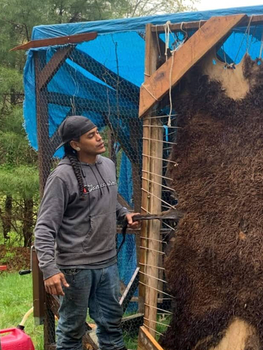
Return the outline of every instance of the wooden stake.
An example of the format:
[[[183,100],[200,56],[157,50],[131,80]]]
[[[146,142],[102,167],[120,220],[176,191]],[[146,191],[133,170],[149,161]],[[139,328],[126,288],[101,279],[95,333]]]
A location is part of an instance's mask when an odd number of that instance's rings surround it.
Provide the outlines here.
[[[147,330],[143,325],[142,327],[140,327],[138,342],[138,350],[150,350],[148,349],[155,350],[163,350],[163,349],[158,343]]]
[[[149,207],[150,199],[147,192],[149,192],[151,188],[151,184],[148,180],[150,177],[150,158],[146,156],[150,155],[150,143],[149,139],[151,134],[151,119],[146,117],[145,117],[143,121],[143,165],[142,163],[143,174],[145,174],[144,179],[142,179],[142,189],[145,189],[147,191],[142,191],[141,210],[143,214],[147,214],[149,211]],[[156,70],[158,57],[156,41],[156,36],[152,34],[151,27],[153,26],[149,23],[146,27],[146,42],[145,65],[145,81],[147,81],[152,73]],[[144,286],[146,281],[145,275],[141,274],[140,277],[140,281],[144,283],[139,285],[139,312],[144,312],[145,288]],[[149,223],[143,220],[141,227],[141,239],[140,246],[147,247],[147,240],[142,238],[148,237],[148,231]],[[147,250],[143,249],[140,249],[140,258],[139,262],[141,267],[142,272],[146,273],[147,254]]]

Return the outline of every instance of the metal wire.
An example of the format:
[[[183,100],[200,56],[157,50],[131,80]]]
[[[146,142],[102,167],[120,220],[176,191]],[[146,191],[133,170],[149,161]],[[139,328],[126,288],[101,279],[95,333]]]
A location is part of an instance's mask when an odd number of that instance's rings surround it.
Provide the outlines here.
[[[163,178],[163,179],[167,179],[168,180],[173,181],[173,179],[165,176],[154,173],[146,170],[142,169],[142,172],[144,172],[148,174]]]
[[[152,157],[154,156],[147,155],[143,153],[142,155],[149,158],[161,160],[166,162],[173,163],[177,165],[178,165],[178,163],[174,161],[167,159],[156,157]]]
[[[141,239],[150,240],[151,241],[155,241],[163,244],[167,244],[168,243],[162,240],[159,240],[155,239],[142,236],[140,236]]]
[[[140,247],[141,249],[148,250],[158,253],[162,254],[160,255],[165,255],[165,253],[164,252],[149,248],[141,246]]]
[[[162,325],[162,326],[171,327],[171,326],[164,323],[162,323],[158,321],[151,320],[145,317],[144,316],[144,320],[151,321],[154,323]]]
[[[165,292],[153,287],[146,284],[140,281],[139,282],[139,283],[149,288],[157,291],[162,294],[166,295],[172,298],[172,299],[176,298],[171,295]]]
[[[142,179],[147,181],[158,185],[169,190],[170,193],[170,191],[174,192],[174,189],[170,187],[156,182],[150,179],[143,177],[142,178]]]
[[[145,264],[140,262],[139,265],[152,267],[158,269],[165,270],[165,268],[157,266],[149,265],[150,264]]]
[[[150,195],[151,195],[156,198],[160,200],[161,202],[167,204],[165,205],[169,205],[167,206],[171,208],[174,206],[172,205],[170,205],[170,204],[159,197],[150,192],[145,189],[142,188],[142,192],[143,191],[149,194]]]
[[[141,271],[138,272],[146,276],[157,280],[164,283],[167,283],[167,281],[161,279],[154,276],[148,274]]]
[[[145,140],[157,142],[169,144],[176,145],[177,143],[166,141],[155,139],[144,137],[141,139]]]
[[[160,335],[161,335],[163,334],[157,331],[157,330],[150,327],[145,324],[143,324],[144,326],[145,327],[149,329],[150,330],[151,330]]]
[[[166,314],[172,315],[173,313],[169,311],[162,309],[152,305],[150,305],[146,303],[143,304],[149,307],[153,307],[155,309],[162,311],[164,313],[168,313]]]

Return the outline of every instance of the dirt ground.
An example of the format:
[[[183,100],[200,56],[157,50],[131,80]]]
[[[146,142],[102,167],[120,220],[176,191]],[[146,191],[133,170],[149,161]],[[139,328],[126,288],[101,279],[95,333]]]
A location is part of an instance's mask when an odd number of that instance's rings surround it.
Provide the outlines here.
[[[14,272],[21,271],[19,270],[25,269],[29,269],[30,267],[30,249],[28,248],[16,247],[10,247],[10,248],[3,245],[0,245],[0,265],[7,265],[7,271]]]

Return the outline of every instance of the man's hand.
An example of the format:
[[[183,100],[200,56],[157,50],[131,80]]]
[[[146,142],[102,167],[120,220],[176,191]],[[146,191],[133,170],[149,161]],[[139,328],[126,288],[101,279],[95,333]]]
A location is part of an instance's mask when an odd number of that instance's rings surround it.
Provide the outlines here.
[[[128,213],[127,215],[126,213],[126,218],[128,223],[128,227],[130,228],[137,229],[139,226],[139,222],[137,221],[133,222],[132,217],[136,215],[138,215],[141,213]]]
[[[45,280],[44,281],[45,289],[47,293],[55,295],[59,295],[64,296],[64,291],[63,293],[62,285],[66,287],[69,287],[69,285],[67,282],[63,273],[59,273]]]

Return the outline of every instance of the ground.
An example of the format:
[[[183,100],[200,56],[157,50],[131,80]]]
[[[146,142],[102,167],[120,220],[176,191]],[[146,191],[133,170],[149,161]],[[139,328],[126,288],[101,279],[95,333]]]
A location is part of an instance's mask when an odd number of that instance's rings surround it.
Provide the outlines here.
[[[0,265],[7,265],[7,270],[12,272],[19,271],[23,269],[30,269],[30,248],[16,247],[8,247],[4,245],[0,245]]]

